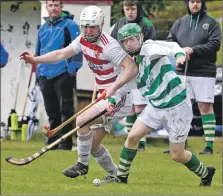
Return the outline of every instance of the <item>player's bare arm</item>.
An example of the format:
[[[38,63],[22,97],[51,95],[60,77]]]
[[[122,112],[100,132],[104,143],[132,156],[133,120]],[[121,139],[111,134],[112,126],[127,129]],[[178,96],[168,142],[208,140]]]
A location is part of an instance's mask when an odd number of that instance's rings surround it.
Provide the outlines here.
[[[34,62],[35,64],[42,63],[54,63],[63,60],[68,59],[70,57],[75,55],[75,54],[71,46],[67,46],[67,47],[60,50],[56,50],[48,53],[44,55],[35,57],[34,55],[28,52],[24,52],[20,55],[20,59],[22,59],[27,63],[33,64]]]
[[[116,91],[127,83],[134,78],[135,78],[138,72],[138,67],[136,63],[134,62],[130,56],[126,56],[123,60],[120,65],[123,67],[124,67],[124,72],[122,73],[122,77],[111,87],[106,90],[106,96],[109,97],[113,95]]]

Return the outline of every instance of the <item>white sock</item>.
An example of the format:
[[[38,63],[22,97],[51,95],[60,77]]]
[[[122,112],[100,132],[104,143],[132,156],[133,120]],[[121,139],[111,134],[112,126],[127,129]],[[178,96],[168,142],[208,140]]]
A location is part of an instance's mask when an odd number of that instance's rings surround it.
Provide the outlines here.
[[[91,153],[91,149],[93,137],[92,138],[92,133],[90,130],[90,132],[84,135],[80,135],[78,132],[77,136],[78,134],[77,143],[78,158],[78,162],[79,162],[87,166],[89,163]]]
[[[93,153],[92,154],[92,155],[95,159],[101,166],[101,167],[111,175],[112,175],[116,176],[117,174],[117,166],[114,162],[109,152],[104,146],[100,145],[100,147],[98,151]]]

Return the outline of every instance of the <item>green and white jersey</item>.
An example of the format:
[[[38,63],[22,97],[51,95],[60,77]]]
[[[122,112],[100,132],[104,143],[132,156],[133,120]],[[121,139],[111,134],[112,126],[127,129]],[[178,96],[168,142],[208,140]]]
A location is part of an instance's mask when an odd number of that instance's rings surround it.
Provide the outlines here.
[[[169,60],[168,55],[186,54],[182,50],[177,43],[173,42],[155,41],[149,40],[143,44],[140,54],[138,58],[139,68],[139,73],[137,79],[138,83],[138,87],[141,93],[150,103],[154,108],[161,109],[167,109],[175,106],[183,102],[186,98],[186,89],[184,88],[180,78],[176,74]]]

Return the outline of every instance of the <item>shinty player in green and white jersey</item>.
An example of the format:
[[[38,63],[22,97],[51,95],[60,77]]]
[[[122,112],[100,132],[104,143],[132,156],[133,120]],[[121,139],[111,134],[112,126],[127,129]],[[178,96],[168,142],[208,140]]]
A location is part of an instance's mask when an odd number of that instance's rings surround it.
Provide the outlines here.
[[[180,79],[174,71],[167,55],[174,55],[176,59],[177,64],[185,63],[186,57],[184,52],[177,43],[173,42],[156,41],[148,40],[143,44],[143,35],[139,26],[135,23],[129,23],[118,30],[118,38],[124,49],[130,54],[138,55],[139,73],[137,79],[138,83],[138,87],[143,96],[147,99],[148,103],[146,107],[137,119],[132,128],[125,143],[120,155],[120,159],[117,176],[112,181],[127,183],[127,181],[131,164],[137,152],[138,143],[141,138],[152,131],[153,129],[157,129],[162,124],[169,133],[170,148],[170,152],[173,160],[180,163],[184,164],[188,169],[201,178],[200,186],[210,186],[215,172],[215,168],[211,166],[206,166],[192,153],[184,149],[185,142],[188,136],[193,115],[191,103],[186,93],[186,90]],[[107,109],[110,113],[112,110],[112,104],[108,104]]]

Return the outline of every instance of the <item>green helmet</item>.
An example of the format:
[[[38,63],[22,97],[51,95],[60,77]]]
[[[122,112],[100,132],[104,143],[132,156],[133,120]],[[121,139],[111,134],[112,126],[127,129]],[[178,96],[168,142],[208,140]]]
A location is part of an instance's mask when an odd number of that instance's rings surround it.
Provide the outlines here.
[[[141,37],[142,31],[140,27],[137,23],[129,23],[125,25],[119,29],[117,37],[118,37],[118,40],[121,44],[123,47],[122,41],[127,38],[130,37],[134,36],[138,36],[139,37],[140,45],[140,47],[143,43],[142,36]],[[130,55],[134,55],[138,54],[141,48],[141,47],[136,50],[132,51],[127,51]]]
[[[142,31],[140,27],[137,23],[129,23],[125,25],[119,29],[118,34],[118,41],[121,41],[126,38],[129,37],[138,35],[142,33]]]

